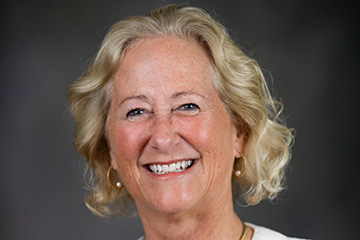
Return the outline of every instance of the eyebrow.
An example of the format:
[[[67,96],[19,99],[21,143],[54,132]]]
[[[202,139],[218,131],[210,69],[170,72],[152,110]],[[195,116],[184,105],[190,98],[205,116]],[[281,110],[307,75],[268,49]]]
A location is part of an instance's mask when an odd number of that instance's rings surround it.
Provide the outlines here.
[[[149,102],[148,96],[147,98],[145,95],[132,95],[134,96],[130,96],[123,99],[118,105],[119,106],[120,106],[125,102],[131,100],[139,100],[147,102]]]
[[[205,97],[198,93],[190,91],[181,91],[183,92],[178,92],[173,94],[171,97],[172,99],[176,99],[181,97],[191,95],[195,95],[201,97],[202,99],[206,99]]]
[[[198,96],[204,100],[206,98],[200,94],[196,93],[197,92],[187,91],[181,91],[183,92],[178,92],[173,94],[171,97],[171,99],[177,99],[181,97],[186,96],[193,95]],[[146,102],[148,102],[150,101],[148,97],[146,95],[142,95],[143,94],[139,95],[135,95],[124,98],[118,105],[120,107],[124,102],[132,100],[138,100]]]

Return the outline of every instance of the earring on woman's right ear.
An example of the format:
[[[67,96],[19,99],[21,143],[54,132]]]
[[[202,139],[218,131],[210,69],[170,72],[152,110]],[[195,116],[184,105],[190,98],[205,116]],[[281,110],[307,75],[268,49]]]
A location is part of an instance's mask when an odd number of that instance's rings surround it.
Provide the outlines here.
[[[120,181],[115,182],[117,183],[112,182],[111,176],[111,172],[113,169],[113,165],[111,165],[107,172],[107,178],[110,185],[114,188],[120,190],[122,189],[123,185]]]
[[[234,169],[233,172],[234,176],[238,178],[240,178],[245,174],[246,166],[246,160],[242,153],[240,157],[240,158],[235,158],[235,161],[240,161],[240,159],[242,159],[241,169]],[[235,164],[236,167],[239,164]]]

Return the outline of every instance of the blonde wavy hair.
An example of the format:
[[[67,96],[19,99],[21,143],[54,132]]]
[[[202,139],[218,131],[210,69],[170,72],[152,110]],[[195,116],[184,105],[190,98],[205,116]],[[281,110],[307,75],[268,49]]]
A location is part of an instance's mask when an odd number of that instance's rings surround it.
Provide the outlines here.
[[[110,166],[110,159],[106,134],[106,126],[111,94],[111,80],[121,61],[126,50],[135,40],[162,35],[176,36],[193,41],[205,49],[212,61],[216,76],[215,84],[220,97],[228,109],[235,123],[245,135],[246,144],[243,154],[247,160],[247,166],[245,174],[242,178],[233,177],[232,183],[235,198],[238,192],[242,192],[242,196],[248,204],[254,205],[267,198],[272,200],[284,187],[285,168],[291,156],[290,148],[293,138],[292,131],[286,127],[281,117],[282,104],[274,101],[270,95],[263,75],[256,61],[245,55],[230,38],[226,29],[202,9],[175,5],[169,5],[162,8],[153,10],[149,16],[135,16],[121,21],[113,25],[107,34],[95,58],[86,73],[71,84],[68,89],[68,97],[70,108],[75,120],[75,136],[74,145],[78,153],[86,159],[88,164],[90,193],[86,199],[86,204],[93,213],[103,216],[111,215],[115,213],[126,214],[133,199],[124,187],[121,191],[111,187],[107,181],[107,171]],[[235,161],[234,165],[236,169],[241,167],[241,161]]]

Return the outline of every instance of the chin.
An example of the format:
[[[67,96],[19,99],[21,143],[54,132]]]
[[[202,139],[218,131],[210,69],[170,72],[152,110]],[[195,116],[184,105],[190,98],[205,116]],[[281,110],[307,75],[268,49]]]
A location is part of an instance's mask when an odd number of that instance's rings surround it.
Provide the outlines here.
[[[166,191],[161,191],[151,192],[143,203],[146,205],[146,208],[152,209],[157,212],[163,214],[174,214],[184,212],[192,209],[198,204],[199,204],[202,198],[200,192],[202,191],[197,191],[191,188],[191,191],[185,190],[175,190],[178,188],[174,187],[175,188],[169,189]]]

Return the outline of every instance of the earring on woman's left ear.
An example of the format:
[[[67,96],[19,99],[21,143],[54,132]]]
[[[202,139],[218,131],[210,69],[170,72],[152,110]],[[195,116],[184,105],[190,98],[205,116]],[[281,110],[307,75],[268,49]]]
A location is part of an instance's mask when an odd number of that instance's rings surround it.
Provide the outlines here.
[[[240,169],[234,169],[233,172],[234,176],[238,178],[240,178],[245,174],[246,166],[246,161],[245,157],[241,154],[240,158],[235,158],[235,162],[242,160],[241,167]],[[240,164],[235,164],[235,166],[237,166]]]
[[[110,185],[114,188],[120,190],[122,189],[123,185],[120,181],[118,181],[115,183],[112,181],[111,176],[111,172],[113,169],[113,165],[111,165],[107,172],[107,178]]]

